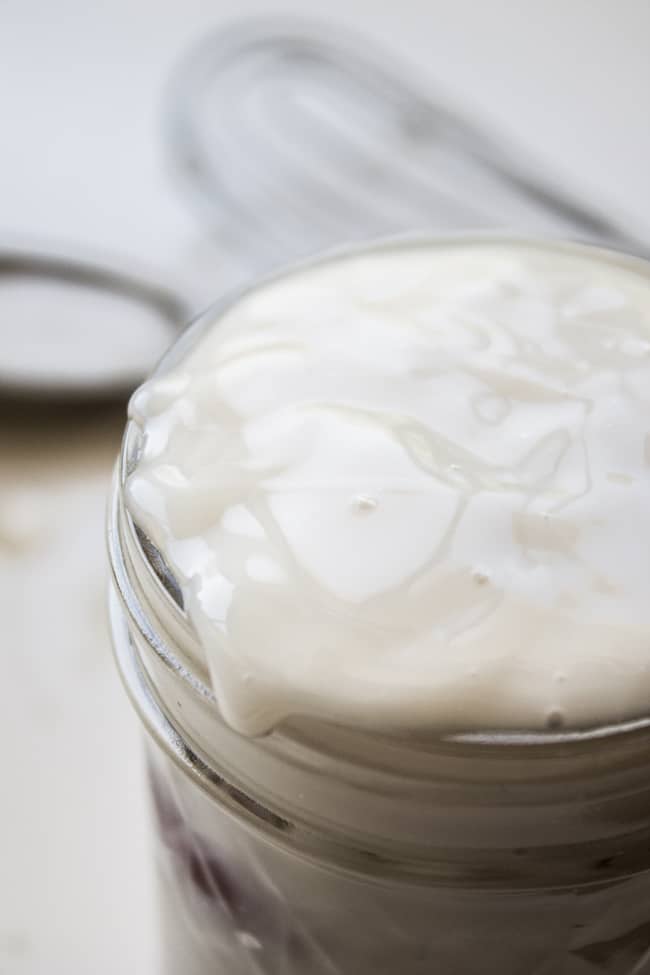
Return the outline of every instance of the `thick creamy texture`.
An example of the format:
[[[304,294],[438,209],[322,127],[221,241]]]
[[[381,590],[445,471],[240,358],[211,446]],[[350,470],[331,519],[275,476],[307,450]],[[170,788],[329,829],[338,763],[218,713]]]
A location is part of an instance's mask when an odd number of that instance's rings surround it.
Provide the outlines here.
[[[144,431],[142,454],[127,483],[127,502],[134,519],[161,551],[179,583],[226,720],[245,733],[263,733],[289,715],[311,715],[377,729],[458,730],[574,728],[616,722],[650,712],[650,278],[596,251],[530,244],[485,242],[401,246],[334,260],[277,280],[244,297],[206,332],[178,366],[146,383],[132,398],[131,417]]]

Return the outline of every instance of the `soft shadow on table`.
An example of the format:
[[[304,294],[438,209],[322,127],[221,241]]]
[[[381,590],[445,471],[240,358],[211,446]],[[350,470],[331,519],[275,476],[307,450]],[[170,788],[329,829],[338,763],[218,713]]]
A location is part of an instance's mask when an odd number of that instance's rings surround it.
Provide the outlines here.
[[[14,464],[39,462],[56,454],[62,444],[74,451],[75,446],[96,447],[107,450],[113,442],[115,453],[118,449],[122,432],[125,424],[127,400],[125,396],[101,398],[91,402],[80,400],[44,400],[4,394],[0,390],[0,450],[10,446],[12,455],[10,459],[4,452],[0,456],[0,463],[6,463],[9,459]],[[61,465],[65,466],[66,458],[61,456]]]

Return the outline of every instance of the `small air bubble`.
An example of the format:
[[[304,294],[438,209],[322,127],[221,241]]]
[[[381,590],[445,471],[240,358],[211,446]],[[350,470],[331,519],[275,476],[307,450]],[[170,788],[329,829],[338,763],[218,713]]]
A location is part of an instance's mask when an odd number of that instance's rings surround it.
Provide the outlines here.
[[[377,498],[364,494],[357,494],[352,500],[352,507],[360,513],[369,513],[375,510],[378,504]]]
[[[564,712],[558,708],[553,708],[548,711],[546,718],[546,726],[548,730],[559,730],[564,726],[565,720]]]

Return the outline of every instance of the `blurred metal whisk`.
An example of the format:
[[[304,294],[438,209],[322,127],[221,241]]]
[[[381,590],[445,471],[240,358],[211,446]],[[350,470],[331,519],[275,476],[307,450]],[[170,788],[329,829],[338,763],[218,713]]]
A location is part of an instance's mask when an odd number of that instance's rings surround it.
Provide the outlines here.
[[[188,53],[176,74],[171,89],[168,142],[173,165],[198,214],[224,240],[244,253],[253,270],[262,270],[340,243],[407,231],[499,227],[596,241],[638,253],[647,248],[605,217],[564,195],[484,132],[433,101],[403,78],[401,71],[364,41],[305,24],[262,22],[219,31]]]

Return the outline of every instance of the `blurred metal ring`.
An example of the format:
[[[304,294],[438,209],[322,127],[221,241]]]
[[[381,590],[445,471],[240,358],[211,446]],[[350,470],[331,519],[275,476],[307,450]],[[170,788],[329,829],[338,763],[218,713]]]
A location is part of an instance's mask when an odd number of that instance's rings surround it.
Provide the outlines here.
[[[157,360],[191,317],[191,306],[174,287],[163,283],[160,275],[126,266],[123,260],[82,257],[66,246],[52,245],[41,246],[21,243],[0,246],[0,325],[3,329],[0,359],[0,395],[23,398],[46,398],[50,400],[93,400],[123,397],[155,366]],[[20,344],[23,337],[19,323],[11,319],[11,304],[8,311],[6,286],[43,283],[63,286],[60,300],[74,302],[76,289],[117,298],[133,304],[135,310],[158,319],[162,340],[153,360],[145,364],[126,361],[112,368],[107,366],[100,375],[85,367],[82,359],[63,376],[35,361],[33,371],[23,364],[19,370],[11,364],[10,343]],[[94,358],[99,359],[110,352],[114,335],[98,323],[98,331],[91,335]],[[55,330],[61,310],[52,306],[48,324]],[[31,299],[29,290],[25,287],[20,299],[23,305],[28,305]],[[87,328],[93,332],[92,313]],[[70,296],[65,296],[66,286],[70,286]]]

